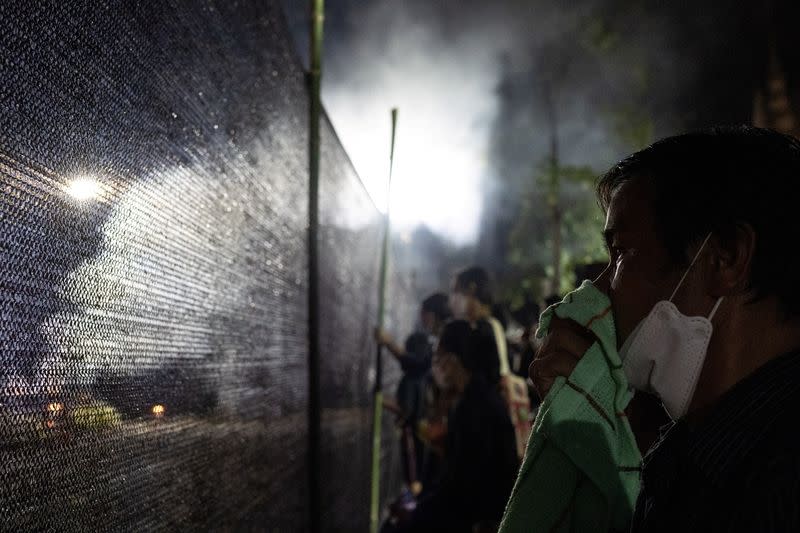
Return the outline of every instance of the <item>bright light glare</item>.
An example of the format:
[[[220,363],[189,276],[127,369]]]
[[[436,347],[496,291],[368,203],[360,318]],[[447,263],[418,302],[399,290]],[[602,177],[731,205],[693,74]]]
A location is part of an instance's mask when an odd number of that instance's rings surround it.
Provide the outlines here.
[[[483,203],[483,183],[490,170],[487,166],[490,124],[496,110],[495,82],[496,57],[477,46],[464,53],[458,50],[432,55],[424,45],[427,35],[421,35],[422,45],[413,47],[418,53],[409,53],[406,46],[392,47],[381,60],[361,62],[354,76],[363,76],[369,83],[330,84],[325,91],[323,100],[344,145],[375,204],[382,210],[386,210],[390,128],[390,108],[399,108],[397,137],[391,197],[392,226],[401,233],[422,224],[460,244],[471,242],[477,237]],[[454,60],[464,55],[471,57],[468,62]]]
[[[95,180],[87,178],[80,178],[72,181],[68,187],[67,191],[71,196],[80,201],[86,201],[94,199],[98,197],[101,189],[100,184]]]
[[[482,209],[481,184],[485,171],[485,138],[449,117],[430,109],[417,114],[412,111],[404,115],[401,106],[390,199],[392,226],[397,230],[406,232],[421,223],[457,242],[464,243],[475,239]],[[382,106],[374,106],[381,108],[362,118],[342,116],[347,112],[339,113],[344,142],[369,192],[379,209],[385,212],[387,204],[388,155],[389,147],[388,112],[382,113]],[[461,128],[461,135],[454,135],[450,128]],[[409,105],[408,109],[413,110],[421,107]],[[353,128],[352,124],[359,124],[360,128]]]
[[[157,417],[163,416],[165,412],[165,408],[162,404],[157,404],[152,407],[152,413]]]

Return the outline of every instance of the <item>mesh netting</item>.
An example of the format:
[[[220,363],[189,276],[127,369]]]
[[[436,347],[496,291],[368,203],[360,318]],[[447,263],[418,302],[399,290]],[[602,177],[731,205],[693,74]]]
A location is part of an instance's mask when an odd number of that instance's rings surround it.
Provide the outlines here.
[[[277,1],[48,2],[30,1],[0,2],[0,301],[0,529],[43,531],[244,530],[297,531],[307,527],[306,459],[307,447],[307,98],[302,69],[291,46]],[[324,126],[322,167],[322,275],[323,523],[326,530],[354,531],[366,528],[369,501],[370,391],[374,370],[374,349],[369,332],[375,316],[380,219],[328,124]],[[413,314],[409,288],[396,276],[390,290],[394,323],[407,326]],[[397,488],[395,440],[386,426],[384,495]]]

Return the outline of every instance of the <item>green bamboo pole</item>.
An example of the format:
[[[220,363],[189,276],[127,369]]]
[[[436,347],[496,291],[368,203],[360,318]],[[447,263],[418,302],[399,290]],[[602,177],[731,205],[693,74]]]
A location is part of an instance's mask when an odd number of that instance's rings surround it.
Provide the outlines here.
[[[374,391],[374,407],[372,453],[370,521],[370,533],[377,533],[379,527],[380,511],[380,466],[382,426],[382,348],[379,344],[377,350],[375,384]],[[390,197],[387,193],[386,213],[384,217],[384,228],[379,278],[378,328],[383,329],[384,324],[386,285],[390,231]],[[388,190],[390,191],[392,179],[396,130],[398,111],[395,107],[391,112],[391,140]]]
[[[308,239],[309,261],[308,298],[308,341],[309,345],[308,368],[308,443],[309,527],[311,532],[316,533],[321,531],[322,502],[321,497],[321,416],[319,318],[319,193],[321,90],[321,71],[324,13],[324,0],[312,0],[311,11],[310,69],[309,74],[310,95],[309,118],[309,218]]]

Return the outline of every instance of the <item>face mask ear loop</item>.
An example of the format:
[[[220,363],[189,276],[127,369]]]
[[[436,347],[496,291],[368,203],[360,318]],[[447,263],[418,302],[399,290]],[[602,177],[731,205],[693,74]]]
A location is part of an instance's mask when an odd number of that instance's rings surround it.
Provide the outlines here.
[[[693,259],[691,263],[684,273],[681,279],[670,297],[669,301],[672,302],[679,289],[690,271],[700,256],[701,253],[706,245],[712,234],[712,232],[710,232],[705,239],[702,244],[700,248]]]
[[[715,315],[720,305],[724,299],[724,297],[720,297],[717,301],[708,317],[708,320],[711,321]]]

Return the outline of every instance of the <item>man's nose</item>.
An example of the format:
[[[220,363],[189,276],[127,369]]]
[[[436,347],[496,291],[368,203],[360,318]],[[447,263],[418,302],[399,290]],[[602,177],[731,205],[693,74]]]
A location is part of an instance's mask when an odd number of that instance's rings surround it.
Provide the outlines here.
[[[612,265],[610,261],[605,269],[593,282],[596,288],[605,294],[610,295]]]

